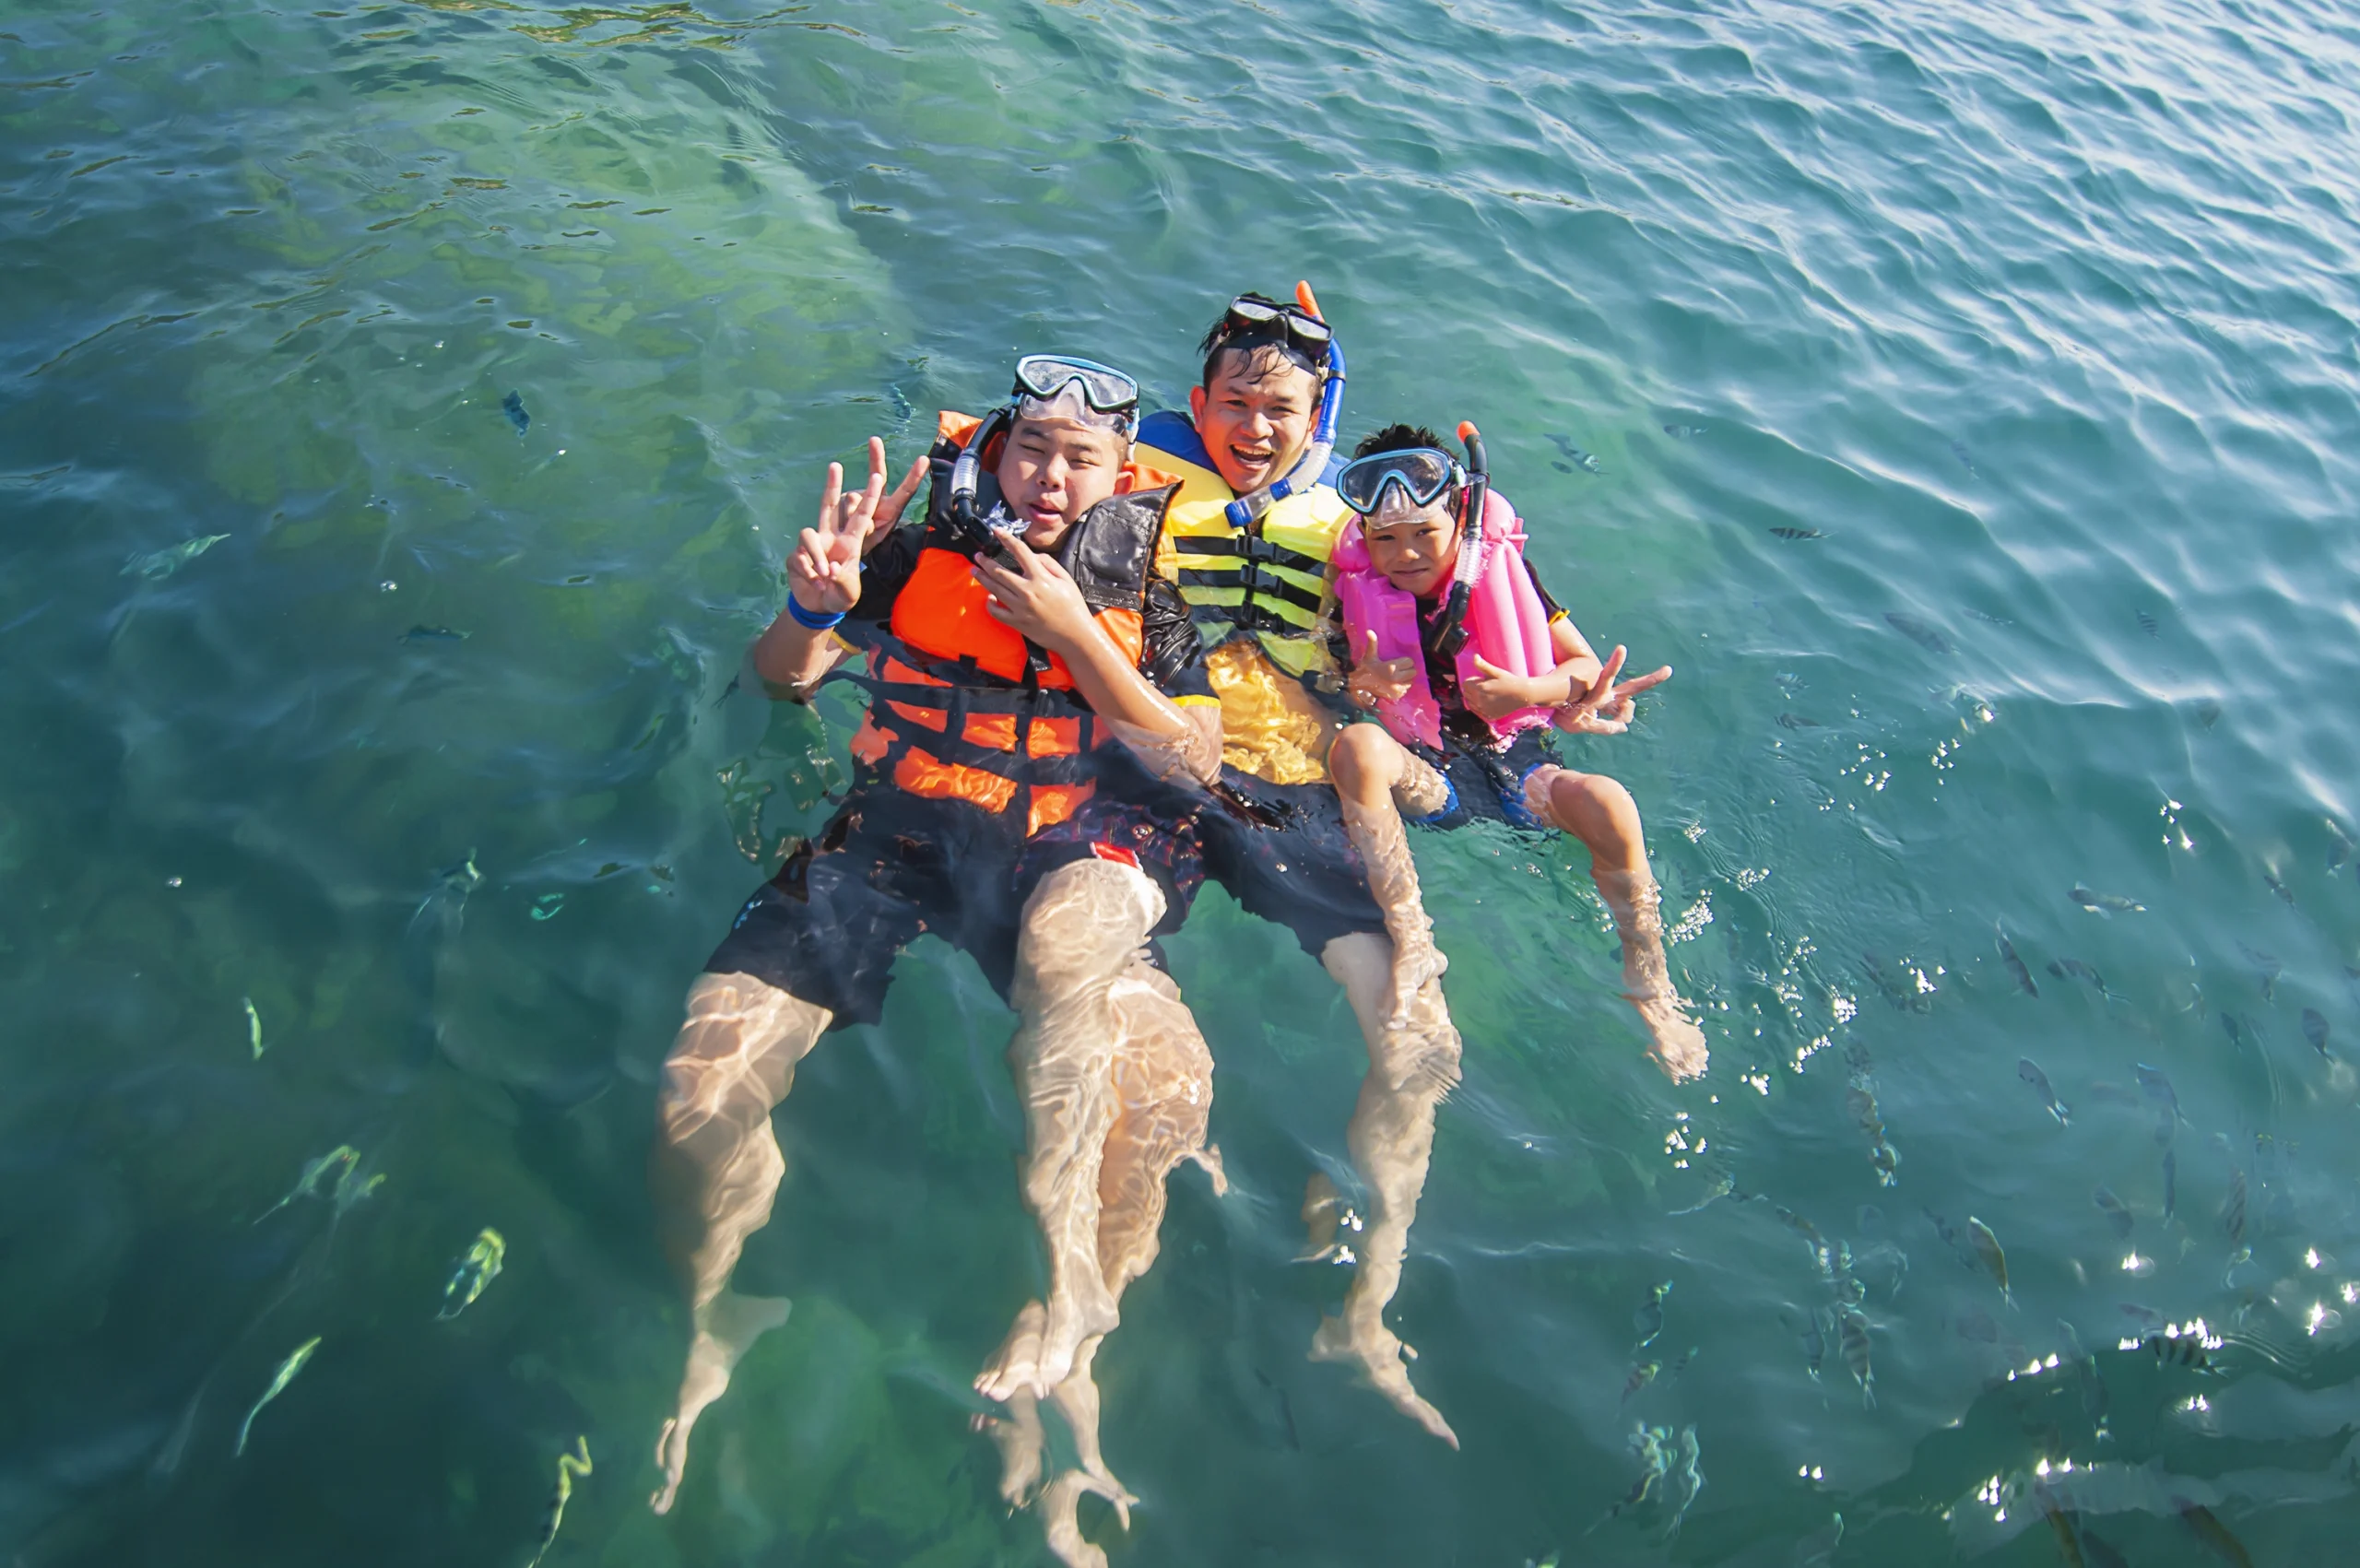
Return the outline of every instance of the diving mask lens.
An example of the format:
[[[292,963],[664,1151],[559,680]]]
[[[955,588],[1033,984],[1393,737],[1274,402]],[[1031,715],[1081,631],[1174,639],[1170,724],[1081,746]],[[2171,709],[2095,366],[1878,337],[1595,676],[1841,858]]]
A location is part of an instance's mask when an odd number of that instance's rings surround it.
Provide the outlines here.
[[[1300,308],[1267,301],[1252,296],[1241,296],[1232,301],[1226,313],[1233,331],[1280,324],[1292,345],[1310,353],[1316,359],[1325,357],[1334,334],[1326,323],[1305,313]]]
[[[1078,386],[1088,407],[1099,413],[1127,413],[1136,408],[1139,398],[1139,386],[1132,377],[1113,368],[1086,360],[1051,355],[1031,355],[1018,360],[1015,374],[1015,394],[1045,402],[1054,401],[1067,386]]]
[[[1439,450],[1427,448],[1374,454],[1348,464],[1338,476],[1335,486],[1347,505],[1363,515],[1375,513],[1383,504],[1388,489],[1398,489],[1411,507],[1425,507],[1446,494],[1462,472],[1455,460]]]

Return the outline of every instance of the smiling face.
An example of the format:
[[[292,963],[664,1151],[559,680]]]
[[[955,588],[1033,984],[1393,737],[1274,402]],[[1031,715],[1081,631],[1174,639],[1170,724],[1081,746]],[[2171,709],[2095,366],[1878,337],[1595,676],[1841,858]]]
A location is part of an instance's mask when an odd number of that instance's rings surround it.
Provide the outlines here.
[[[1397,488],[1386,490],[1384,508],[1360,520],[1372,567],[1395,588],[1422,598],[1434,594],[1455,563],[1458,535],[1456,495],[1446,494],[1425,507],[1408,507]]]
[[[1117,432],[1062,419],[1018,419],[1011,427],[995,472],[1008,511],[1021,522],[1025,543],[1035,549],[1052,549],[1074,523],[1092,506],[1115,495],[1127,451],[1127,440]]]
[[[1217,471],[1233,491],[1244,496],[1288,474],[1307,448],[1320,392],[1317,377],[1276,348],[1266,345],[1250,349],[1221,351],[1206,383],[1190,393],[1194,423]]]

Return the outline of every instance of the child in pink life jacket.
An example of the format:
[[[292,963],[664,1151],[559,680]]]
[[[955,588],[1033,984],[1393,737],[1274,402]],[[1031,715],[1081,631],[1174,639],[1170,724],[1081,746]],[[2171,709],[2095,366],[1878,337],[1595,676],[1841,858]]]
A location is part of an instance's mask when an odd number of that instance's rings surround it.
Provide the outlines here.
[[[1363,440],[1336,486],[1356,514],[1333,553],[1353,702],[1378,721],[1346,726],[1328,760],[1350,834],[1363,857],[1395,946],[1397,1010],[1445,965],[1423,911],[1403,819],[1446,829],[1486,815],[1524,829],[1564,831],[1590,849],[1593,878],[1622,937],[1626,992],[1651,1034],[1650,1055],[1677,1081],[1704,1072],[1707,1044],[1671,984],[1662,942],[1658,890],[1645,854],[1639,813],[1627,789],[1612,779],[1564,767],[1554,752],[1551,733],[1618,734],[1628,728],[1635,695],[1670,678],[1670,667],[1617,683],[1626,652],[1618,646],[1603,662],[1541,587],[1521,553],[1525,536],[1512,505],[1490,489],[1480,436],[1462,424],[1469,459],[1463,466],[1431,430],[1397,424]]]

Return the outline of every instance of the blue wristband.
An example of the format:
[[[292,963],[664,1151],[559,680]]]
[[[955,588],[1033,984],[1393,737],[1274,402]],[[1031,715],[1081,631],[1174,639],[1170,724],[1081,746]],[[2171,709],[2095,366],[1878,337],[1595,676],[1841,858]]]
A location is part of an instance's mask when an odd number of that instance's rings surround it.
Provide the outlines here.
[[[805,610],[790,593],[787,605],[787,611],[796,623],[804,629],[814,631],[831,631],[845,619],[845,611],[830,614],[815,614]]]

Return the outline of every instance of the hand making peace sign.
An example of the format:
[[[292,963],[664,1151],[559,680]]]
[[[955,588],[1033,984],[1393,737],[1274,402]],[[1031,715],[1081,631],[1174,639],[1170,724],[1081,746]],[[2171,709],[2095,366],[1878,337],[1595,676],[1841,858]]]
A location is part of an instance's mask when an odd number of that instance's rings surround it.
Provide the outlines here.
[[[816,616],[844,613],[859,601],[860,560],[869,546],[897,524],[927,468],[925,456],[918,458],[898,486],[887,493],[884,443],[873,436],[868,442],[869,476],[865,488],[845,494],[842,464],[830,464],[815,526],[804,530],[788,562],[790,591],[803,610]]]
[[[1673,672],[1670,665],[1620,684],[1615,681],[1626,660],[1628,649],[1618,644],[1604,663],[1596,680],[1558,711],[1555,726],[1568,733],[1611,735],[1625,732],[1634,713],[1633,697],[1670,678]]]

